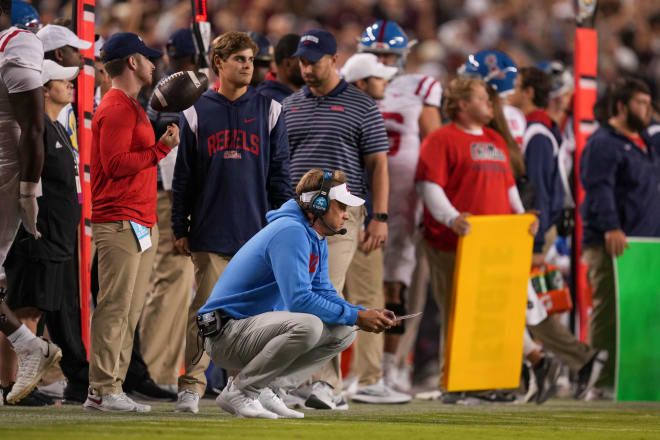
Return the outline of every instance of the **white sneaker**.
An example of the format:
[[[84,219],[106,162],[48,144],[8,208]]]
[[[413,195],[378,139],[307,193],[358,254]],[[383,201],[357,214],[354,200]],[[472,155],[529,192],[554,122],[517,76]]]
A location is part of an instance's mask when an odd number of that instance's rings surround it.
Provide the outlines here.
[[[382,404],[408,403],[413,399],[410,395],[398,392],[394,390],[384,383],[382,379],[375,384],[361,387],[359,387],[356,393],[351,398],[352,401],[363,403]]]
[[[151,406],[146,404],[142,404],[134,401],[130,396],[126,396],[127,399],[133,404],[135,408],[134,411],[137,412],[150,412],[151,410]]]
[[[335,409],[336,405],[335,398],[333,391],[334,388],[326,382],[322,381],[317,381],[312,384],[312,389],[310,394],[305,402],[305,406],[316,409]]]
[[[185,390],[177,394],[179,395],[175,406],[175,412],[182,412],[199,413],[198,405],[200,397],[198,393],[190,390]]]
[[[100,396],[89,393],[87,399],[83,405],[83,408],[88,411],[119,412],[148,412],[151,408],[147,405],[140,405],[143,407],[149,407],[146,411],[142,408],[137,407],[135,402],[130,399],[123,391],[122,393],[110,394]]]
[[[258,418],[277,419],[278,415],[264,408],[261,404],[258,399],[254,399],[250,397],[234,385],[232,378],[230,378],[226,386],[216,399],[216,404],[223,410],[240,418]]]
[[[18,357],[18,369],[15,384],[7,396],[7,403],[16,403],[29,394],[33,390],[50,367],[61,359],[62,355],[61,349],[51,342],[39,338],[35,338],[26,345],[29,345],[22,350],[15,350]]]
[[[258,399],[263,408],[283,418],[304,418],[304,413],[297,411],[288,408],[279,396],[270,388],[266,387],[260,394]]]
[[[290,408],[311,409],[305,405],[305,403],[311,392],[311,386],[302,386],[297,388],[288,390],[281,390],[282,392],[281,397],[286,406]]]
[[[420,392],[414,395],[415,399],[430,401],[440,400],[443,396],[443,392],[439,390],[435,389],[435,390]]]
[[[60,380],[47,385],[38,386],[38,391],[45,395],[55,399],[63,399],[64,395],[64,391],[67,385],[67,380]]]

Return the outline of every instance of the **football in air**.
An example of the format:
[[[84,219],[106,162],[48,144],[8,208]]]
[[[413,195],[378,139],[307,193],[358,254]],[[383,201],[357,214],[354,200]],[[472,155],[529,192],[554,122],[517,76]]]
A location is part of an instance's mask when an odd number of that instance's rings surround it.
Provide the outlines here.
[[[157,111],[164,112],[180,112],[194,105],[200,97],[208,88],[208,79],[205,73],[189,71],[180,71],[173,74],[162,81],[154,91],[150,103],[152,108]]]

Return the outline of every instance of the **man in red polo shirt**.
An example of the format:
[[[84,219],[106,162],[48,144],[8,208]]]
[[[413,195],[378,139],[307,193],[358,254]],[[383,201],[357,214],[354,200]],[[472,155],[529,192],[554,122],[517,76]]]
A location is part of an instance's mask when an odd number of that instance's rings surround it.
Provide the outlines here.
[[[146,113],[136,99],[141,88],[150,84],[154,65],[148,58],[158,58],[162,53],[146,47],[140,38],[132,33],[116,33],[106,42],[101,53],[105,68],[112,80],[112,89],[106,93],[95,114],[92,125],[93,136],[91,158],[92,202],[92,231],[98,254],[99,268],[99,287],[98,302],[92,318],[89,379],[90,387],[88,397],[84,405],[85,410],[150,412],[150,406],[136,403],[123,393],[122,386],[130,360],[135,329],[143,308],[147,286],[155,255],[158,236],[156,209],[157,191],[156,179],[158,162],[179,142],[178,126],[171,124],[157,143]]]

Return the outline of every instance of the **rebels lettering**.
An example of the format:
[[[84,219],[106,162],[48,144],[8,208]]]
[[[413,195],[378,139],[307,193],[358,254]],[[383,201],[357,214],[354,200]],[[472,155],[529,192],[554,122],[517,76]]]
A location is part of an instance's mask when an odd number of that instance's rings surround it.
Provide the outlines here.
[[[247,151],[255,155],[259,155],[259,136],[255,134],[248,134],[245,130],[239,129],[228,129],[219,131],[213,135],[209,136],[207,141],[208,147],[208,152],[209,158],[219,151],[230,150],[242,150]]]

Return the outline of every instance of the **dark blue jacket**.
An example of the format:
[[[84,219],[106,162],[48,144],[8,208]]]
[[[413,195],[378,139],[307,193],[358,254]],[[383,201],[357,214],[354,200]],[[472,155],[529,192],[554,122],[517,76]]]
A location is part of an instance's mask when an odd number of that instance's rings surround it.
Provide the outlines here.
[[[249,87],[245,94],[233,102],[213,90],[206,91],[194,106],[184,111],[180,119],[180,141],[173,182],[172,228],[176,239],[188,236],[191,250],[229,255],[235,254],[239,248],[266,224],[265,214],[268,210],[277,208],[293,196],[290,185],[288,136],[279,103],[256,92],[255,88]]]
[[[274,99],[280,103],[287,97],[293,93],[294,91],[282,83],[276,80],[267,79],[260,83],[257,87],[257,91],[267,97]]]
[[[534,241],[534,253],[542,252],[544,241],[544,236],[547,231],[560,217],[564,201],[564,194],[557,160],[558,148],[561,143],[561,135],[555,123],[550,119],[545,111],[540,110],[527,115],[527,128],[525,132],[523,143],[525,162],[528,177],[536,186],[536,202],[535,209],[539,211],[539,230]]]
[[[601,127],[590,137],[583,153],[580,165],[580,175],[582,184],[586,192],[585,199],[581,207],[581,212],[584,222],[584,235],[583,242],[586,247],[604,242],[604,233],[610,230],[621,229],[628,236],[660,237],[660,161],[658,149],[653,147],[645,132],[642,136],[647,145],[648,154],[611,126],[607,125]]]

